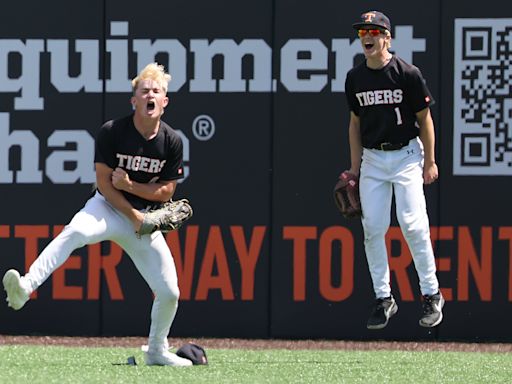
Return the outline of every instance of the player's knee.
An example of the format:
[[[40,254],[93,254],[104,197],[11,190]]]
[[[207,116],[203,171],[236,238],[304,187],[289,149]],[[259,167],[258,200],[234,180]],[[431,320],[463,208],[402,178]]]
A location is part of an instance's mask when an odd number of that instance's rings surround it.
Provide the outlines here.
[[[82,247],[88,243],[88,236],[83,229],[75,226],[67,225],[59,235],[61,237],[67,242],[69,242],[75,245],[75,249]]]
[[[428,236],[429,230],[428,220],[424,220],[425,216],[419,217],[421,216],[411,217],[398,217],[398,219],[400,226],[405,238],[411,240],[422,238],[426,235]]]
[[[429,230],[428,232],[428,227],[414,227],[412,226],[401,230],[403,231],[404,236],[408,242],[408,243],[413,244],[417,244],[415,243],[426,241],[430,241]]]
[[[363,226],[365,234],[365,238],[367,238],[385,236],[386,233],[389,227],[389,222],[383,222],[379,220],[369,220],[365,218],[364,223],[363,221]]]
[[[155,292],[155,294],[160,300],[168,302],[177,302],[179,298],[180,294],[178,286],[175,284],[163,284],[162,286],[158,288]]]

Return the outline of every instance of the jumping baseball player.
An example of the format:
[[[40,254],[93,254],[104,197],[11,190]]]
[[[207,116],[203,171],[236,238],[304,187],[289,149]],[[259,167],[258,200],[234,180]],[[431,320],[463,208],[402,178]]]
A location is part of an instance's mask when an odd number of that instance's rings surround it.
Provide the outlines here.
[[[168,102],[167,92],[170,75],[165,72],[163,66],[154,63],[147,65],[132,81],[133,95],[130,99],[135,113],[120,119],[106,122],[101,128],[96,138],[95,161],[97,190],[59,235],[45,248],[23,277],[13,268],[5,273],[3,280],[9,306],[16,310],[22,308],[29,299],[29,295],[45,282],[54,271],[67,260],[72,251],[85,245],[110,240],[120,245],[129,256],[155,295],[151,313],[151,323],[145,360],[147,365],[191,366],[192,362],[169,352],[167,338],[177,310],[179,294],[175,264],[165,239],[160,231],[142,235],[137,232],[143,224],[145,212],[148,208],[170,200],[176,190],[177,180],[183,177],[183,152],[181,139],[173,129],[160,119]]]
[[[391,25],[387,16],[377,10],[361,14],[361,20],[352,25],[357,31],[366,60],[352,69],[347,75],[345,89],[350,112],[349,135],[351,158],[350,172],[360,176],[360,193],[365,250],[376,297],[375,305],[367,323],[368,329],[380,329],[386,326],[390,317],[397,312],[398,306],[391,292],[388,257],[384,238],[390,224],[390,212],[393,192],[395,197],[397,218],[412,254],[423,299],[423,312],[418,324],[424,327],[434,327],[442,321],[444,300],[439,288],[433,251],[430,236],[423,185],[433,183],[438,176],[434,147],[435,139],[434,126],[429,107],[434,102],[419,69],[387,51],[391,45]]]

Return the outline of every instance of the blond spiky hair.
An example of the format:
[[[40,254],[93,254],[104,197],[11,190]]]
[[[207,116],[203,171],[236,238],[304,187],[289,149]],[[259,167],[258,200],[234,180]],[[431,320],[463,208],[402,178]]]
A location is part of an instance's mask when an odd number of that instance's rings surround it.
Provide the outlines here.
[[[165,72],[164,66],[157,63],[150,63],[133,79],[131,83],[134,94],[140,81],[149,79],[157,82],[166,94],[168,89],[168,84],[171,80],[171,76]]]

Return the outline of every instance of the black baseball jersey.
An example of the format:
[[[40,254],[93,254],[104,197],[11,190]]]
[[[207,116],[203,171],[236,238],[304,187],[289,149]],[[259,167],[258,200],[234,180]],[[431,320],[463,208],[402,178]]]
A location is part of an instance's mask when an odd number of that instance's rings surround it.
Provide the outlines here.
[[[183,159],[183,145],[180,137],[169,125],[161,120],[160,127],[156,136],[148,141],[136,130],[133,120],[133,114],[123,118],[106,122],[97,134],[95,148],[95,162],[103,163],[114,170],[118,166],[127,172],[131,180],[141,183],[153,183],[159,181],[167,181],[184,178]],[[121,191],[134,208],[141,209],[156,203],[144,199],[124,191]]]
[[[362,143],[363,147],[372,148],[386,142],[393,144],[407,142],[420,134],[416,121],[416,113],[433,104],[433,99],[419,69],[413,65],[407,63],[394,54],[389,63],[381,69],[372,69],[367,67],[365,61],[355,67],[348,72],[345,85],[345,90],[349,108],[356,115],[360,118],[360,126]]]

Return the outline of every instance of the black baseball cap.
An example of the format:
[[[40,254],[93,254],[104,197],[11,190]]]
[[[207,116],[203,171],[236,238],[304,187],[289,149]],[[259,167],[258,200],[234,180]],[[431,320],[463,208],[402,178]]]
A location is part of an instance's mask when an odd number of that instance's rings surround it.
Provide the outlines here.
[[[362,14],[359,22],[353,24],[352,27],[357,30],[362,27],[369,26],[374,26],[378,27],[383,28],[391,32],[391,24],[389,18],[381,12],[377,11],[369,11]]]

